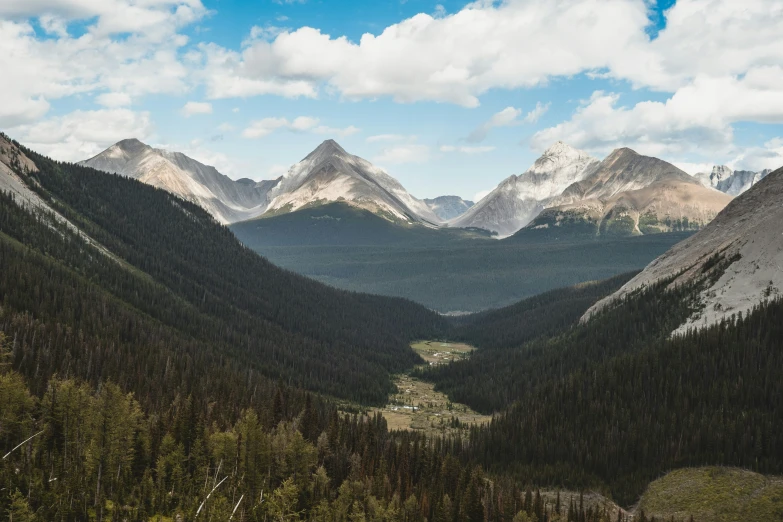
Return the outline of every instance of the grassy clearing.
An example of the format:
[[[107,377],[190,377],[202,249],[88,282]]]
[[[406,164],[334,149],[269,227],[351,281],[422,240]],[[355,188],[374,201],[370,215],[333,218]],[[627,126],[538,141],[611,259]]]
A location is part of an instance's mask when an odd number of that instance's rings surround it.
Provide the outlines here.
[[[676,470],[651,483],[642,497],[636,512],[643,510],[648,517],[652,515],[667,520],[673,516],[676,520],[686,520],[692,515],[696,522],[783,521],[783,478],[767,476],[735,468],[707,467]]]
[[[492,417],[477,413],[465,405],[451,402],[445,394],[435,391],[433,384],[416,379],[407,374],[400,374],[393,379],[399,391],[390,397],[387,406],[372,410],[382,414],[391,430],[423,430],[430,434],[441,434],[465,431],[473,424],[488,422]],[[421,341],[412,344],[412,348],[429,364],[446,364],[467,356],[475,348],[466,344],[435,341]]]
[[[441,364],[446,364],[464,358],[471,352],[475,350],[475,347],[462,343],[453,343],[437,341],[419,341],[410,346],[428,363],[432,365]]]

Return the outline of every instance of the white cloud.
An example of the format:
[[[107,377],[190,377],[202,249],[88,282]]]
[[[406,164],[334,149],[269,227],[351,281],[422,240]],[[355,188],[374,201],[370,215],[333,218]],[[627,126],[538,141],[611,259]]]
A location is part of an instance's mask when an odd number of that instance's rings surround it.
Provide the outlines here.
[[[540,117],[548,111],[550,104],[544,104],[537,102],[535,107],[520,120],[519,118],[522,114],[522,110],[511,106],[507,107],[501,111],[494,114],[491,118],[475,129],[464,139],[472,143],[476,143],[484,141],[493,128],[515,126],[523,123],[530,124],[536,123]]]
[[[460,146],[442,145],[439,150],[446,153],[453,152],[457,152],[467,154],[479,154],[489,152],[495,150],[495,146]]]
[[[180,60],[179,51],[187,42],[187,37],[178,33],[179,29],[203,17],[207,12],[199,0],[38,0],[34,1],[4,0],[0,5],[0,69],[13,76],[13,81],[0,81],[0,98],[3,102],[0,112],[0,126],[8,127],[39,120],[48,110],[50,101],[83,93],[104,92],[96,98],[96,102],[112,107],[119,107],[120,98],[105,93],[120,93],[133,97],[151,93],[179,94],[188,90],[188,70]],[[76,20],[86,22],[81,36],[73,37],[68,32],[68,24]],[[21,17],[38,17],[38,23],[51,38],[38,37],[30,20],[16,21]]]
[[[428,161],[430,157],[430,150],[428,146],[419,144],[408,144],[404,145],[396,145],[383,149],[372,161],[381,164],[393,164],[416,163],[422,163]]]
[[[521,109],[519,109],[512,107],[506,107],[505,109],[495,114],[486,122],[474,130],[471,134],[466,137],[466,141],[473,143],[477,143],[483,141],[487,136],[490,130],[494,128],[514,125],[518,123],[517,119],[522,113]]]
[[[225,122],[220,124],[216,129],[222,132],[229,132],[234,130],[235,129],[234,125],[231,124],[227,122]]]
[[[476,107],[482,94],[491,89],[512,89],[546,85],[551,78],[568,78],[578,74],[632,82],[633,86],[671,93],[667,102],[643,102],[627,108],[608,98],[597,100],[592,108],[580,107],[568,123],[538,135],[537,141],[555,133],[602,150],[627,141],[651,152],[704,149],[724,153],[733,143],[732,124],[741,121],[778,122],[783,111],[781,69],[783,50],[779,28],[783,23],[783,4],[778,0],[679,0],[668,10],[666,27],[652,41],[647,34],[649,0],[490,0],[472,3],[455,13],[420,14],[353,41],[344,36],[332,36],[310,27],[281,32],[272,39],[250,38],[241,52],[229,52],[217,46],[204,48],[205,80],[211,97],[247,96],[266,92],[291,97],[317,97],[322,90],[351,99],[372,99],[386,95],[400,102],[431,100]],[[506,124],[536,123],[549,106],[540,104],[523,116],[508,108]],[[471,142],[481,142],[492,127],[491,121],[471,133]],[[603,123],[590,118],[591,113],[602,113],[609,119]],[[642,128],[633,129],[637,117]]]
[[[705,162],[696,162],[698,163],[690,162],[675,161],[671,163],[678,168],[691,175],[702,173],[707,173],[711,171],[714,165],[713,163]]]
[[[246,138],[258,138],[267,136],[276,130],[276,129],[288,127],[290,124],[286,118],[276,118],[272,117],[254,121],[243,131],[242,136]]]
[[[783,67],[771,66],[752,71],[741,79],[730,77],[717,78],[699,77],[692,84],[682,88],[664,102],[644,101],[631,106],[620,106],[620,94],[596,92],[577,109],[570,120],[536,133],[532,140],[533,147],[541,150],[558,139],[575,146],[599,152],[605,152],[620,146],[636,148],[640,152],[654,155],[696,153],[709,149],[715,154],[731,152],[733,146],[733,122],[748,121],[783,123],[783,87]]]
[[[552,77],[574,75],[583,71],[607,67],[608,57],[623,49],[637,47],[648,39],[644,31],[648,22],[644,0],[547,0],[511,1],[495,5],[491,2],[472,3],[457,13],[436,18],[422,13],[388,27],[378,35],[364,34],[357,43],[343,36],[333,37],[309,26],[280,33],[271,41],[261,38],[249,41],[240,54],[214,46],[205,47],[207,80],[212,97],[243,96],[263,92],[274,92],[287,96],[316,96],[321,85],[327,84],[348,99],[390,96],[401,103],[425,100],[444,101],[474,108],[479,104],[478,96],[492,88],[514,88],[540,85]]]
[[[11,134],[27,146],[60,161],[80,161],[93,156],[120,140],[133,137],[143,140],[152,135],[153,129],[149,112],[136,112],[126,109],[104,109],[92,111],[75,111],[63,116],[47,119],[34,124],[23,125],[10,129]]]
[[[103,93],[97,96],[95,100],[100,105],[110,108],[116,108],[131,105],[132,101],[131,96],[126,93],[116,92],[109,92],[107,93]]]
[[[762,147],[753,148],[743,151],[739,156],[728,164],[735,170],[743,170],[760,171],[766,169],[776,170],[783,167],[783,138],[779,137],[769,141]]]
[[[306,116],[300,116],[291,121],[286,118],[278,118],[274,117],[253,121],[242,133],[243,137],[250,138],[259,138],[264,137],[279,129],[284,129],[296,132],[309,132],[321,135],[330,135],[340,137],[346,137],[360,132],[360,129],[354,126],[350,126],[345,128],[335,128],[319,124],[320,119]]]
[[[549,109],[551,103],[542,104],[541,102],[537,102],[535,108],[528,112],[522,122],[529,124],[533,124],[537,123],[541,116],[543,116]]]
[[[327,135],[341,137],[345,137],[353,135],[362,131],[359,128],[351,125],[345,128],[337,128],[325,126],[319,126],[314,128],[312,132],[322,135]]]
[[[213,110],[211,103],[205,102],[196,102],[190,101],[185,104],[181,110],[182,116],[189,117],[194,115],[205,114],[211,114]]]

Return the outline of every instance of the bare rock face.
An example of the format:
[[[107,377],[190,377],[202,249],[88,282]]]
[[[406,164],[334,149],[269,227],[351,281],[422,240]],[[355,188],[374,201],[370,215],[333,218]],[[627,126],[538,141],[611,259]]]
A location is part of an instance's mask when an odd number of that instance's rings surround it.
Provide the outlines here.
[[[442,222],[426,203],[412,196],[401,184],[382,169],[359,157],[349,154],[333,140],[327,140],[291,169],[281,178],[278,185],[269,192],[270,201],[266,214],[276,214],[296,211],[300,208],[339,201],[377,214],[392,221],[417,222],[433,225]]]
[[[474,201],[465,200],[457,196],[440,196],[433,199],[427,199],[423,200],[441,221],[446,221],[457,218],[465,213],[474,205]]]
[[[604,160],[590,169],[581,180],[570,185],[558,196],[550,200],[546,209],[528,225],[528,229],[554,228],[559,227],[564,229],[577,225],[604,235],[632,235],[701,228],[712,220],[731,200],[730,196],[705,187],[691,176],[669,163],[653,157],[643,156],[628,148],[622,148],[614,151]]]
[[[269,202],[268,193],[277,184],[277,180],[257,182],[235,181],[220,173],[213,167],[205,165],[181,153],[152,148],[136,139],[127,139],[113,145],[93,158],[80,162],[80,164],[110,173],[130,177],[168,191],[201,206],[222,223],[230,223],[258,216],[265,211]]]
[[[703,308],[677,329],[681,333],[690,328],[712,325],[737,313],[745,313],[764,300],[780,297],[783,287],[783,196],[783,169],[777,169],[735,199],[705,228],[677,245],[653,262],[617,292],[594,305],[584,316],[583,321],[627,294],[660,280],[675,277],[673,284],[703,279],[709,268],[719,263],[723,265],[722,272],[704,281],[706,286],[699,296]]]
[[[511,176],[499,184],[497,188],[462,215],[450,221],[448,226],[468,228],[475,227],[497,232],[500,237],[509,236],[525,226],[533,219],[570,185],[585,178],[599,161],[586,153],[558,141],[540,157],[529,170],[518,176]]]
[[[755,172],[743,170],[735,171],[726,166],[714,166],[710,173],[698,173],[693,176],[705,186],[715,189],[732,196],[737,196],[745,192],[769,174],[772,171],[768,169],[759,172]]]

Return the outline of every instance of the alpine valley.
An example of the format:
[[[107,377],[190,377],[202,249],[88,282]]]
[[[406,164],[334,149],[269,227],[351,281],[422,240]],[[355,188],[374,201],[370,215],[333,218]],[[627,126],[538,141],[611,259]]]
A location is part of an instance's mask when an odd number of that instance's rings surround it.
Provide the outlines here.
[[[544,201],[542,214],[584,208],[582,228],[594,227],[588,238],[555,239],[536,224],[501,242],[484,233],[437,226],[453,210],[470,206],[450,198],[435,204],[415,199],[386,175],[328,141],[270,187],[241,181],[236,185],[186,158],[127,140],[92,162],[120,176],[82,165],[56,162],[0,136],[0,442],[2,447],[0,511],[10,520],[311,520],[560,522],[780,520],[783,513],[783,381],[780,219],[783,169],[772,172],[735,198],[699,184],[667,163],[621,148],[600,163],[559,143],[522,178],[559,180],[564,191],[528,190],[525,197]],[[233,209],[265,206],[269,215],[246,224],[303,216],[319,224],[324,216],[390,226],[442,248],[419,246],[421,257],[454,254],[454,244],[474,243],[508,257],[533,249],[546,259],[589,260],[589,246],[621,254],[603,258],[610,278],[553,289],[498,309],[447,318],[409,300],[342,291],[279,268],[246,247],[211,212],[226,208],[231,193]],[[676,209],[690,232],[648,231],[637,218]],[[613,235],[607,224],[621,203],[639,232]],[[640,272],[622,265],[641,251],[656,259]],[[209,192],[174,193],[195,180]],[[392,430],[404,409],[415,422]],[[405,251],[407,238],[377,248]],[[518,277],[537,263],[515,260]],[[562,154],[585,166],[587,172],[565,166]],[[429,414],[440,400],[445,414]]]

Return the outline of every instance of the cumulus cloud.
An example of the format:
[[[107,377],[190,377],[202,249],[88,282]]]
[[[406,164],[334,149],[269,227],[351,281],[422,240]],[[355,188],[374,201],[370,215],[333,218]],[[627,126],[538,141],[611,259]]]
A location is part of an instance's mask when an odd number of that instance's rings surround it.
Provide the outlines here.
[[[620,105],[621,95],[596,91],[589,100],[584,101],[569,120],[538,132],[532,137],[532,146],[537,149],[544,149],[554,141],[561,140],[575,146],[598,152],[605,152],[622,145],[636,148],[641,152],[654,155],[694,153],[706,148],[716,153],[728,153],[732,147],[734,137],[732,123],[739,121],[753,121],[771,123],[783,123],[783,91],[777,82],[783,82],[783,67],[770,66],[749,73],[741,79],[732,77],[713,78],[700,76],[691,84],[678,90],[666,102],[645,101],[629,106]]]
[[[644,29],[648,22],[644,0],[553,0],[513,1],[500,3],[480,2],[470,4],[457,13],[446,15],[441,11],[437,17],[420,14],[390,26],[377,35],[366,33],[356,43],[343,36],[333,37],[309,26],[282,32],[270,41],[264,38],[251,39],[239,54],[214,46],[204,46],[208,82],[212,97],[241,96],[252,92],[275,91],[288,96],[316,96],[320,86],[325,84],[350,99],[390,96],[400,102],[435,100],[473,107],[479,104],[478,96],[492,88],[532,87],[544,83],[553,76],[567,76],[607,66],[607,57],[622,49],[637,46],[647,39]]]
[[[766,169],[774,170],[783,167],[783,138],[777,137],[765,143],[763,147],[757,147],[748,149],[742,152],[739,156],[729,163],[729,166],[736,170],[741,170],[760,171]]]
[[[211,114],[213,109],[211,103],[203,102],[196,102],[190,101],[185,104],[181,110],[182,116],[189,117],[194,115],[205,114]]]
[[[300,116],[291,121],[286,118],[278,117],[272,117],[254,121],[243,131],[242,135],[246,138],[259,138],[264,137],[279,129],[283,129],[296,132],[309,132],[321,135],[327,135],[339,137],[346,137],[360,132],[360,129],[354,126],[350,126],[343,128],[338,128],[321,125],[319,119],[306,116]]]
[[[39,0],[32,2],[17,0],[0,1],[0,69],[11,75],[14,81],[0,82],[0,98],[4,102],[0,112],[0,126],[9,127],[39,120],[47,111],[52,100],[84,93],[99,92],[95,102],[108,107],[128,106],[128,97],[154,93],[178,94],[188,90],[188,70],[180,58],[179,51],[187,42],[187,37],[178,33],[179,29],[203,17],[207,12],[199,0],[147,0],[140,2],[129,0]],[[68,24],[76,20],[86,22],[81,36],[73,37],[68,32]],[[53,38],[39,38],[29,18],[37,18],[40,27]]]
[[[276,95],[290,98],[336,96],[351,100],[388,97],[399,102],[436,101],[477,108],[482,95],[492,89],[512,89],[544,86],[553,79],[584,75],[628,82],[636,88],[663,92],[652,100],[627,105],[616,93],[601,93],[581,104],[568,120],[537,133],[531,142],[542,149],[558,138],[597,151],[628,144],[649,153],[734,154],[734,125],[739,122],[783,123],[783,47],[779,30],[783,23],[783,3],[777,0],[678,0],[666,13],[666,27],[652,39],[647,35],[649,0],[481,0],[450,14],[438,8],[433,15],[419,14],[357,39],[308,27],[289,29],[269,26],[252,28],[237,50],[204,41],[191,47],[181,29],[209,15],[201,0],[3,0],[0,5],[0,70],[13,72],[13,81],[0,82],[0,127],[9,128],[42,120],[54,99],[87,94],[108,110],[126,107],[145,94],[185,94],[198,84],[210,99]],[[525,113],[511,106],[500,118],[514,116],[504,124],[536,123],[549,106],[540,104]],[[315,124],[302,131],[342,136],[358,131],[354,128],[338,129]],[[493,127],[491,120],[471,133],[470,142],[481,143]],[[74,36],[73,23],[78,21],[80,37]]]

